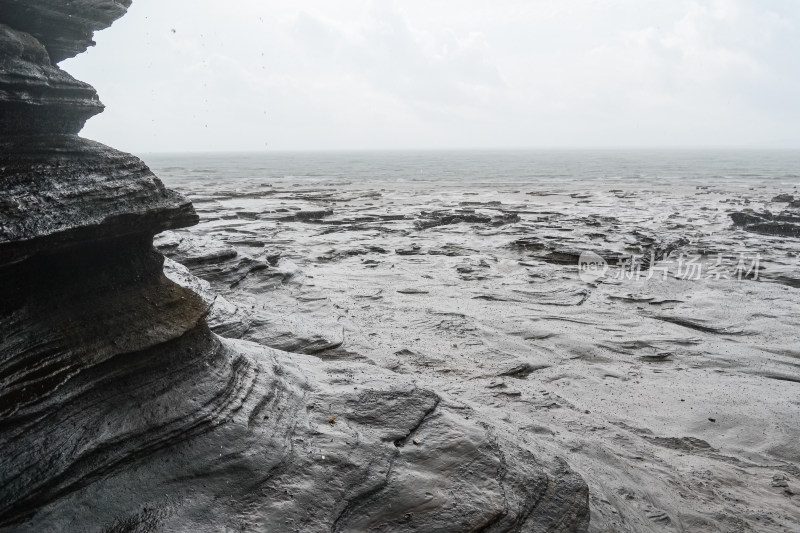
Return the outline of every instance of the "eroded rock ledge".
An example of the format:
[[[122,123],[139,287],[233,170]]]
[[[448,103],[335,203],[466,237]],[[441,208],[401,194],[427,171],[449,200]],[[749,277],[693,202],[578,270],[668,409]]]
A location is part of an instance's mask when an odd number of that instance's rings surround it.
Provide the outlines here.
[[[139,159],[76,136],[86,119],[103,109],[93,89],[53,65],[91,46],[92,33],[124,14],[130,0],[31,1],[0,0],[0,107],[5,121],[0,128],[0,493],[0,531],[45,532],[68,531],[136,532],[169,531],[490,531],[581,532],[588,528],[588,493],[585,482],[561,460],[504,441],[468,407],[416,386],[414,379],[358,363],[326,363],[310,355],[285,353],[258,343],[225,339],[212,333],[206,319],[217,303],[211,289],[184,272],[184,287],[164,276],[163,256],[153,248],[153,237],[160,231],[192,225],[199,219],[189,201],[167,189]],[[270,328],[270,322],[250,318],[248,328]],[[274,341],[274,335],[251,333],[248,339]],[[244,331],[229,316],[225,328]]]
[[[133,0],[0,0],[0,11],[2,15],[3,23],[32,35],[46,47],[53,64],[84,52],[89,47],[94,45],[93,36],[94,32],[110,26],[112,22],[123,16]]]

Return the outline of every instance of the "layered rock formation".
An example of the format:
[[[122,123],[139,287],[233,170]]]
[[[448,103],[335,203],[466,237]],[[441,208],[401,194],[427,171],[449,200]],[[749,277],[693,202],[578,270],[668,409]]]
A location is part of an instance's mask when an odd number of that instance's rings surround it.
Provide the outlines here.
[[[93,36],[94,32],[110,26],[112,22],[124,15],[133,0],[72,0],[68,1],[58,0],[0,0],[0,13],[2,13],[3,23],[29,34],[45,46],[51,59],[54,64],[84,52],[89,47],[94,45]]]
[[[416,386],[413,380],[368,365],[325,363],[310,355],[289,354],[254,343],[224,339],[212,333],[206,320],[215,299],[174,283],[163,274],[163,258],[152,246],[156,233],[197,223],[191,203],[166,188],[139,159],[76,136],[86,119],[103,109],[93,89],[53,65],[92,44],[92,33],[124,14],[130,0],[0,0],[0,343],[0,531],[489,531],[584,532],[588,526],[587,485],[562,462],[506,442],[466,406]],[[187,287],[197,283],[184,271]]]

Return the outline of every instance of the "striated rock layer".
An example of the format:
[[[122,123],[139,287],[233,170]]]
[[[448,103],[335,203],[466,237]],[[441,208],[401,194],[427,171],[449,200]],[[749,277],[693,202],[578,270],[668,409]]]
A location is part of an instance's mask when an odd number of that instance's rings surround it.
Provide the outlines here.
[[[0,84],[3,88],[0,107],[3,119],[0,123],[0,134],[47,133],[77,133],[88,118],[101,112],[103,108],[94,89],[89,85],[77,80],[57,67],[51,65],[50,58],[44,46],[28,33],[16,30],[0,23]]]
[[[93,31],[106,27],[125,12],[130,0],[0,1],[0,370],[0,531],[54,532],[59,531],[490,531],[577,532],[588,529],[587,485],[563,461],[507,443],[469,407],[417,386],[412,378],[358,363],[327,363],[308,354],[340,344],[335,335],[306,334],[299,342],[266,311],[255,314],[217,298],[208,286],[174,263],[165,277],[163,256],[153,248],[153,237],[162,231],[196,224],[198,218],[189,201],[167,189],[139,159],[76,136],[86,119],[103,109],[93,89],[53,65],[91,46]],[[231,286],[268,266],[222,253],[194,264]],[[225,340],[210,331],[207,317],[218,330],[257,341]],[[176,257],[191,260],[192,246],[177,242]],[[264,344],[305,352],[292,355]]]
[[[166,189],[141,160],[94,142],[68,135],[36,136],[0,137],[0,186],[5,193],[0,202],[0,264],[21,260],[39,251],[99,240],[104,240],[136,234],[153,234],[166,229],[194,224],[198,219],[190,203],[180,195]]]
[[[93,32],[109,27],[112,22],[124,15],[133,0],[0,0],[0,11],[3,23],[30,34],[45,46],[53,63],[78,55],[94,45]]]

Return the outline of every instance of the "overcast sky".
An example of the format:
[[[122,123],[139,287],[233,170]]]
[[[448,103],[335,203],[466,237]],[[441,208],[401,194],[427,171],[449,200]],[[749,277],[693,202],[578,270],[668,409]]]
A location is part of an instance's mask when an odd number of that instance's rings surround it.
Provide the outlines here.
[[[800,0],[291,0],[135,0],[127,16],[96,36],[98,47],[60,66],[96,87],[108,110],[88,123],[82,135],[132,152],[336,149],[619,147],[800,147]]]

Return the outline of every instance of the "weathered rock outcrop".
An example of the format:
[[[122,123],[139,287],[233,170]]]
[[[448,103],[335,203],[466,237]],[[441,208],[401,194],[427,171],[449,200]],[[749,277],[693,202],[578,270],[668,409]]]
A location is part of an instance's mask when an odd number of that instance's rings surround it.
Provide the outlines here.
[[[4,88],[0,101],[0,109],[3,119],[0,123],[0,134],[49,133],[77,133],[88,118],[101,112],[103,108],[94,89],[87,84],[78,81],[57,67],[51,65],[49,56],[44,47],[31,35],[0,23],[0,84]]]
[[[46,47],[53,64],[82,53],[95,44],[93,40],[94,32],[105,28],[125,14],[133,0],[0,0],[0,10],[4,24],[30,34]]]
[[[72,135],[32,136],[0,137],[0,185],[4,193],[0,203],[0,264],[18,261],[40,251],[53,251],[58,248],[98,240],[104,240],[136,234],[154,234],[166,229],[194,224],[198,219],[190,203],[180,195],[166,189],[139,158]]]
[[[768,212],[758,213],[750,211],[743,211],[730,214],[730,216],[736,226],[741,227],[747,231],[767,235],[790,237],[800,237],[800,216],[789,213],[784,213],[777,215]]]
[[[326,363],[312,356],[289,354],[256,343],[223,339],[210,332],[207,318],[217,304],[212,293],[200,295],[164,276],[164,257],[152,247],[155,234],[198,222],[190,202],[165,188],[141,160],[76,136],[86,119],[103,109],[91,87],[75,80],[53,64],[90,46],[93,31],[103,28],[125,12],[130,0],[0,0],[0,270],[0,531],[54,532],[59,531],[147,532],[158,531],[585,531],[588,526],[588,495],[585,483],[562,462],[506,441],[468,407],[416,386],[413,380],[369,365]],[[267,329],[270,321],[234,310],[221,320],[228,330],[245,332],[239,321]]]

